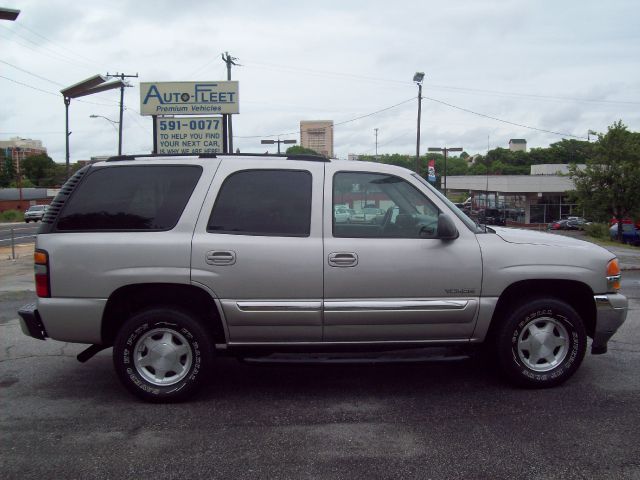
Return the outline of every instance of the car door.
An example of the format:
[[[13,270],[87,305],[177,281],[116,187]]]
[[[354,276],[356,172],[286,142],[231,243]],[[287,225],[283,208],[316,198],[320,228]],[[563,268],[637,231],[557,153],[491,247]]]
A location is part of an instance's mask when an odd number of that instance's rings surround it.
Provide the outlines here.
[[[387,342],[467,340],[473,332],[480,296],[482,269],[480,250],[474,233],[455,216],[449,213],[460,232],[456,240],[437,239],[438,214],[448,211],[442,201],[426,191],[419,181],[408,175],[374,173],[366,171],[366,165],[355,165],[346,171],[344,165],[328,164],[326,168],[325,201],[324,287],[324,341],[329,342]],[[360,209],[366,205],[381,208],[386,214],[372,223],[336,223],[330,214],[334,203],[348,203],[351,208]]]
[[[296,162],[289,160],[233,158],[223,160],[212,184],[195,229],[192,246],[192,282],[209,290],[217,299],[223,309],[229,344],[312,342],[321,341],[322,325],[322,205],[324,166],[321,162]]]

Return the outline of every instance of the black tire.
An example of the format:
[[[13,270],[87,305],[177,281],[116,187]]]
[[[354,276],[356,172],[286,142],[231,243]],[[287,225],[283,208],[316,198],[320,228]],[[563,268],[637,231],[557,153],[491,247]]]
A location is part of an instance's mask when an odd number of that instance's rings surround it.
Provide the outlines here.
[[[29,223],[30,221],[31,220],[25,219],[25,223]]]
[[[497,330],[496,343],[496,352],[499,365],[506,378],[515,385],[528,388],[545,388],[559,385],[571,377],[582,363],[586,350],[586,333],[583,321],[574,309],[565,302],[555,299],[546,299],[538,298],[526,302],[507,317]]]
[[[173,402],[185,400],[193,395],[202,385],[210,370],[214,352],[214,347],[210,334],[194,316],[185,311],[169,307],[164,308],[158,307],[135,313],[122,327],[117,334],[113,349],[114,366],[119,379],[128,390],[145,401],[156,402]]]

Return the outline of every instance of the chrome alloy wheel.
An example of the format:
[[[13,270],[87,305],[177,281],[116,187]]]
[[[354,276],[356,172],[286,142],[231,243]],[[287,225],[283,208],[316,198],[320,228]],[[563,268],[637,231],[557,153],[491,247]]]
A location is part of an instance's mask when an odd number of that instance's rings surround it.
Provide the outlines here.
[[[192,364],[193,354],[186,338],[175,330],[163,328],[157,328],[144,334],[137,342],[134,352],[134,365],[138,373],[147,381],[157,386],[165,386],[174,384],[182,380],[188,373]]]
[[[569,348],[569,335],[567,330],[558,320],[548,317],[541,317],[533,320],[524,327],[518,337],[517,344],[517,350],[520,360],[530,369],[536,372],[546,372],[555,368],[560,365],[567,355]]]

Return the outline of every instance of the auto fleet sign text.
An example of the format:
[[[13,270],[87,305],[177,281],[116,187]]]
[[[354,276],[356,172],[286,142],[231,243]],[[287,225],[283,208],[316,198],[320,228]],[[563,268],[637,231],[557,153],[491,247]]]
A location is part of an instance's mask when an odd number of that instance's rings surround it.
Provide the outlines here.
[[[157,130],[157,154],[193,154],[216,153],[222,153],[221,117],[197,117],[175,118],[156,118]]]
[[[144,82],[140,83],[141,103],[141,115],[154,115],[177,114],[182,115],[205,114],[239,114],[238,91],[238,81],[220,81],[216,82]]]

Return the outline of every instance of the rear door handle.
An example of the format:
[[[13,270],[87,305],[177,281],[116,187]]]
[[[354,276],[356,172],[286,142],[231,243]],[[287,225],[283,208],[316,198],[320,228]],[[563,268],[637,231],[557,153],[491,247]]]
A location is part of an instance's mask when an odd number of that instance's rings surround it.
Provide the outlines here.
[[[236,253],[233,251],[219,251],[216,250],[212,251],[208,251],[206,254],[206,263],[210,265],[232,265],[236,263]]]
[[[334,252],[329,254],[328,261],[330,266],[339,267],[355,267],[358,263],[358,257],[356,253],[348,252]]]

